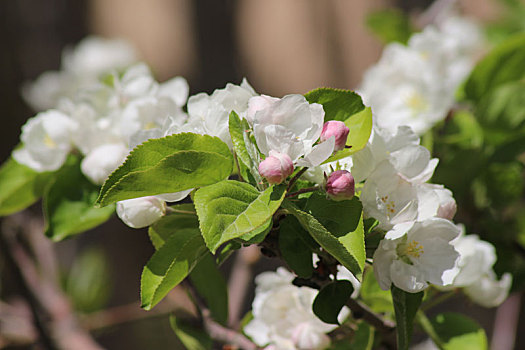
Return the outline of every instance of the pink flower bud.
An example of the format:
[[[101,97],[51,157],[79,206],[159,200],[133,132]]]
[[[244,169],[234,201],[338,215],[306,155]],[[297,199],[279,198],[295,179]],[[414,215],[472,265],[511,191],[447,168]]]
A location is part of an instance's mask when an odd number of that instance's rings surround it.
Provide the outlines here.
[[[349,133],[349,129],[343,122],[339,121],[332,120],[325,123],[322,130],[320,137],[320,142],[323,142],[333,136],[335,137],[335,144],[334,151],[338,151],[344,149],[346,144],[347,138]]]
[[[354,195],[355,189],[355,183],[354,179],[352,175],[349,171],[343,170],[337,170],[330,174],[326,182],[325,189],[327,194],[332,200],[339,201],[351,199]]]
[[[281,153],[274,151],[270,151],[268,156],[265,160],[260,163],[258,168],[260,175],[266,179],[270,184],[279,184],[284,181],[287,177],[293,173],[294,168],[293,163],[291,159],[287,154]]]

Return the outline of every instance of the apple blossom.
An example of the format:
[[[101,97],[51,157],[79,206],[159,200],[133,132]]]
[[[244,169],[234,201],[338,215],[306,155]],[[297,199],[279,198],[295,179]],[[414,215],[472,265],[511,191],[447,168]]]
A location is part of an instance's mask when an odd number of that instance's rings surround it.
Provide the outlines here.
[[[464,234],[464,228],[460,227],[462,234],[452,242],[455,248],[460,255],[457,265],[459,271],[453,282],[453,287],[462,287],[467,295],[475,302],[485,307],[492,307],[497,306],[505,300],[508,294],[512,280],[510,274],[505,273],[498,282],[492,266],[496,263],[496,254],[494,246],[488,242],[482,240],[476,235],[471,234],[467,235]]]
[[[394,134],[391,131],[374,126],[370,139],[365,148],[355,153],[352,157],[352,173],[357,182],[361,182],[369,176],[379,163],[387,159],[400,175],[407,181],[414,183],[423,183],[430,179],[438,163],[438,159],[431,159],[431,154],[426,148],[420,145],[419,137],[407,126],[399,126]]]
[[[405,291],[413,293],[421,291],[430,283],[440,286],[451,284],[455,275],[446,271],[453,270],[459,255],[451,243],[461,232],[451,221],[440,218],[431,218],[420,222],[407,222],[396,225],[392,230],[388,231],[376,250],[373,257],[374,271],[377,281],[382,289],[389,290],[392,283],[397,287]]]
[[[510,273],[504,273],[499,281],[496,275],[492,270],[482,276],[474,283],[468,286],[463,289],[466,295],[477,304],[487,308],[499,306],[507,298],[512,282],[512,277]]]
[[[257,110],[253,119],[253,130],[259,151],[268,156],[270,151],[275,151],[289,156],[295,165],[313,167],[319,165],[333,153],[336,138],[331,137],[326,141],[318,145],[314,145],[320,137],[324,120],[324,111],[321,105],[314,103],[310,105],[302,95],[287,95],[280,99],[267,101],[264,108]]]
[[[103,75],[109,73],[113,70],[121,70],[137,61],[137,54],[134,48],[128,43],[122,40],[114,39],[106,39],[93,36],[84,38],[75,48],[66,48],[62,54],[61,70],[57,71],[49,71],[44,73],[31,83],[26,83],[22,90],[23,96],[35,111],[41,111],[52,108],[56,108],[60,99],[73,97],[79,89],[85,88],[97,83],[99,78]]]
[[[334,151],[338,151],[344,149],[345,147],[349,132],[349,128],[341,121],[332,120],[325,123],[322,130],[320,137],[320,142],[324,142],[334,135],[335,141]]]
[[[219,137],[224,142],[232,146],[231,138],[229,132],[229,116],[232,110],[242,117],[245,115],[248,108],[248,102],[251,97],[256,96],[256,93],[244,78],[240,86],[228,83],[224,89],[217,89],[210,95],[202,93],[192,96],[188,99],[188,114],[189,118],[187,123],[184,127],[184,131],[210,135]]]
[[[150,196],[148,197],[141,197],[117,202],[116,210],[119,217],[125,224],[133,228],[142,228],[150,225],[166,214],[166,205],[164,201],[154,196]]]
[[[78,125],[65,114],[57,110],[50,110],[38,114],[34,117],[28,120],[22,127],[21,140],[23,144],[22,147],[13,151],[13,156],[16,161],[29,167],[39,172],[58,170],[63,165],[72,146],[72,135]]]
[[[94,184],[102,185],[108,176],[122,164],[129,152],[128,148],[124,144],[119,143],[115,144],[104,144],[95,148],[89,153],[86,156],[81,163],[81,169],[84,175],[91,180]]]
[[[442,185],[424,183],[417,186],[418,206],[418,220],[420,221],[435,216],[447,219],[452,220],[457,210],[457,206],[451,191],[447,189]]]
[[[275,151],[270,151],[269,156],[260,163],[258,168],[260,175],[266,179],[270,184],[279,184],[285,180],[288,176],[292,174],[294,169],[293,164],[290,158],[287,154],[283,154]]]
[[[256,277],[256,294],[252,305],[253,319],[244,327],[244,331],[257,344],[261,346],[268,345],[268,349],[306,349],[310,350],[325,349],[330,343],[330,339],[326,334],[338,326],[324,323],[315,316],[312,310],[312,304],[317,294],[316,290],[305,287],[298,287],[291,284],[295,276],[283,268],[278,268],[276,272],[264,272]],[[339,316],[343,320],[348,314],[348,309],[344,307]]]
[[[350,172],[345,170],[338,170],[331,173],[328,178],[326,182],[325,189],[327,194],[330,199],[337,201],[346,200],[350,199],[354,196],[355,188],[354,178]]]
[[[418,213],[418,208],[417,189],[415,185],[407,181],[399,175],[388,161],[382,161],[368,178],[365,183],[360,198],[363,204],[363,208],[364,214],[368,217],[373,217],[379,221],[379,228],[388,229],[397,224],[409,221],[416,220]]]

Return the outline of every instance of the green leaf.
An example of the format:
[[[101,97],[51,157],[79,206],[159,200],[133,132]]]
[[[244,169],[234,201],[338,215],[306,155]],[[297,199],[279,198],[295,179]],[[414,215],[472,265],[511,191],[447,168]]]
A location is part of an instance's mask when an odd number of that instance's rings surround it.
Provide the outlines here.
[[[95,208],[94,205],[98,195],[99,187],[91,183],[82,173],[80,167],[80,159],[76,157],[71,156],[57,173],[54,182],[48,187],[43,200],[44,215],[46,222],[46,229],[45,234],[54,241],[60,241],[71,236],[93,228],[107,221],[114,214],[114,205],[101,208]]]
[[[444,135],[440,136],[440,140],[450,144],[456,144],[462,148],[467,149],[477,148],[478,149],[482,146],[484,137],[483,130],[475,116],[470,111],[464,110],[459,110],[453,114],[450,122],[446,123],[446,127]]]
[[[265,223],[255,230],[254,230],[239,237],[238,240],[243,244],[258,244],[262,242],[270,231],[272,227],[273,222],[271,218],[269,218]]]
[[[184,229],[193,228],[198,229],[199,225],[194,206],[190,203],[186,203],[170,206],[170,208],[177,212],[172,212],[157,221],[149,227],[148,232],[150,239],[156,250],[158,250],[166,241],[171,235],[177,233],[179,230]],[[189,214],[193,212],[196,214]]]
[[[118,201],[145,196],[177,192],[197,187],[209,185],[223,180],[231,174],[233,167],[233,158],[227,145],[218,138],[206,135],[199,135],[191,133],[181,133],[158,139],[149,140],[135,148],[120,167],[111,174],[102,187],[97,203],[102,206]]]
[[[325,323],[334,324],[340,324],[337,318],[343,306],[345,305],[353,291],[353,285],[347,280],[338,280],[324,286],[319,292],[313,302],[313,310],[316,316]]]
[[[386,44],[393,42],[399,42],[403,44],[407,44],[408,40],[415,30],[411,24],[409,16],[397,9],[392,8],[373,12],[367,15],[366,19],[366,23],[369,29],[380,39]]]
[[[197,328],[191,326],[179,318],[174,315],[170,315],[170,324],[172,329],[186,349],[191,350],[211,350],[213,343],[210,337],[204,330]]]
[[[327,159],[324,163],[332,162],[349,156],[364,148],[369,140],[371,134],[373,122],[372,121],[372,113],[370,107],[367,107],[360,112],[353,115],[346,120],[345,119],[345,124],[349,129],[349,133],[346,144],[350,148],[346,148],[336,153]]]
[[[410,344],[413,328],[414,320],[419,307],[423,298],[424,292],[414,293],[408,293],[392,285],[391,291],[394,304],[394,306],[396,321],[397,341],[398,349],[403,350],[407,350]]]
[[[288,216],[280,221],[279,242],[279,248],[284,259],[288,266],[301,278],[310,278],[314,272],[312,254],[312,248],[310,245],[311,236],[304,230],[295,217],[291,216]]]
[[[350,340],[345,338],[341,340],[334,342],[329,349],[330,350],[372,350],[374,343],[374,328],[370,326],[367,322],[362,321],[357,323],[357,329]]]
[[[141,305],[144,309],[149,310],[162,300],[167,293],[184,279],[191,271],[198,262],[208,252],[198,229],[182,229],[175,234],[170,236],[164,244],[154,254],[148,262],[143,271],[141,281]]]
[[[107,304],[111,295],[112,285],[112,281],[109,269],[110,263],[102,251],[93,247],[81,253],[74,261],[68,276],[65,289],[67,294],[73,302],[75,310],[85,313],[93,312],[104,308]]]
[[[491,90],[486,97],[480,100],[476,109],[476,114],[480,123],[487,127],[500,129],[505,135],[514,130],[523,126],[525,121],[525,110],[523,107],[525,104],[525,81],[519,81],[503,84]]]
[[[251,141],[248,134],[250,127],[248,123],[245,119],[241,120],[235,111],[231,111],[229,118],[229,130],[235,152],[239,160],[246,166],[256,183],[261,183],[262,179],[258,171],[259,155],[255,145]]]
[[[13,158],[9,158],[0,169],[0,216],[5,216],[22,210],[34,203],[41,197],[47,184],[52,180],[53,173],[49,172],[39,173],[28,167],[17,162]]]
[[[441,342],[442,349],[447,350],[484,350],[488,349],[488,344],[486,335],[482,327],[477,322],[466,316],[456,313],[449,312],[437,315],[431,322],[434,330]]]
[[[314,217],[334,236],[341,242],[346,249],[355,259],[360,269],[356,269],[350,270],[355,274],[360,274],[363,270],[366,257],[364,239],[364,228],[362,216],[362,204],[356,196],[350,200],[340,201],[330,200],[320,193],[314,193],[308,200],[304,210]]]
[[[283,208],[287,209],[289,213],[295,216],[303,227],[308,231],[315,241],[355,275],[359,276],[363,269],[365,257],[364,244],[364,233],[362,219],[361,215],[354,231],[349,231],[345,234],[342,234],[342,226],[337,227],[335,223],[329,223],[338,229],[337,234],[332,233],[311,214],[300,210],[291,201],[285,200],[282,204]],[[360,204],[352,203],[344,203],[350,201],[344,201],[340,202],[336,202],[354,212]],[[328,222],[331,221],[331,218],[322,218]],[[349,215],[346,212],[344,216]]]
[[[521,33],[510,38],[495,48],[476,65],[466,83],[465,88],[466,97],[473,101],[478,101],[490,91],[503,84],[509,82],[522,80],[525,76],[525,46],[525,33]]]
[[[361,285],[360,296],[363,301],[374,311],[378,313],[386,313],[393,314],[393,305],[392,296],[390,292],[381,289],[374,275],[373,268],[372,266],[367,266],[363,275],[363,280]]]
[[[211,254],[206,254],[190,273],[189,278],[197,290],[200,296],[202,296],[211,312],[213,318],[220,323],[226,324],[228,317],[228,295],[226,282],[222,274],[218,269],[213,257]]]
[[[345,121],[353,115],[360,112],[365,109],[365,107],[360,96],[354,92],[347,90],[328,88],[318,88],[309,92],[304,95],[309,103],[318,103],[322,105],[325,112],[325,122],[331,120]]]
[[[249,184],[230,180],[226,180],[216,184],[201,188],[195,193],[194,200],[196,209],[199,219],[201,232],[210,251],[214,253],[221,244],[254,231],[265,225],[279,207],[284,198],[285,192],[285,186],[271,186],[262,193]]]

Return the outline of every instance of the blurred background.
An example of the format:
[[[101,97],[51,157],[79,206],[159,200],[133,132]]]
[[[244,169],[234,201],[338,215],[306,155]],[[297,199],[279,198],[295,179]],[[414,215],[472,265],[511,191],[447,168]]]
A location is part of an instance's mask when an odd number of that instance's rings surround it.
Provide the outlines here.
[[[257,92],[275,96],[293,93],[303,93],[320,86],[353,89],[358,85],[365,70],[379,59],[383,44],[368,31],[365,23],[368,14],[379,9],[396,7],[416,19],[431,4],[432,0],[264,0],[1,0],[0,5],[0,36],[2,43],[0,50],[0,110],[2,114],[0,161],[4,162],[18,141],[21,125],[34,114],[21,98],[20,89],[24,82],[33,80],[45,71],[59,69],[62,50],[90,34],[129,40],[138,49],[143,60],[149,64],[161,82],[179,74],[188,80],[191,94],[204,91],[209,93],[229,82],[239,83],[245,76]],[[167,315],[160,313],[152,318],[130,310],[139,309],[139,287],[141,270],[154,251],[144,230],[131,230],[115,219],[103,226],[70,240],[55,245],[60,257],[59,266],[66,291],[85,295],[85,291],[75,291],[74,285],[98,286],[104,280],[102,289],[93,291],[94,306],[85,305],[81,299],[76,305],[81,311],[92,312],[97,303],[112,307],[131,306],[121,310],[122,322],[109,322],[107,327],[95,327],[94,336],[103,347],[110,349],[154,349],[177,348],[178,341],[169,326]],[[459,6],[465,15],[473,17],[482,22],[491,22],[499,17],[501,9],[497,0],[460,0]],[[465,299],[445,307],[472,315],[491,335],[494,321],[494,311],[476,307]],[[20,292],[18,277],[7,268],[3,268],[0,294],[3,300],[9,300]],[[265,259],[254,268],[258,271],[275,267],[275,262]],[[522,345],[525,337],[518,332],[517,349]],[[189,303],[182,292],[177,295],[180,303]],[[28,345],[16,346],[12,344],[7,349],[34,348]],[[252,290],[244,304],[247,309],[253,296]],[[41,209],[37,205],[30,209],[37,212]],[[232,266],[226,264],[224,269],[227,273]],[[0,256],[0,264],[6,263]]]

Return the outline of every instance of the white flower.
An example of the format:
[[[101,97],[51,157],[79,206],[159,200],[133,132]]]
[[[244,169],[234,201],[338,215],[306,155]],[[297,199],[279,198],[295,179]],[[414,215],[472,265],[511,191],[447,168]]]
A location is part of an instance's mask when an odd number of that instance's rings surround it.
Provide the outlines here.
[[[310,350],[325,349],[330,343],[330,338],[325,334],[338,327],[324,323],[315,316],[312,310],[312,304],[318,291],[305,287],[296,287],[291,283],[294,276],[283,268],[279,268],[276,272],[265,272],[256,277],[256,295],[252,306],[253,320],[245,326],[244,331],[258,345],[263,346],[268,345],[268,349],[306,349]],[[340,313],[340,318],[348,315],[348,308]]]
[[[150,196],[148,197],[141,197],[117,202],[116,210],[119,217],[125,224],[133,228],[140,228],[148,226],[152,224],[166,214],[166,205],[164,201],[154,196]]]
[[[447,189],[442,185],[424,183],[417,186],[418,206],[418,221],[435,216],[450,220],[453,218],[456,212],[457,206],[451,191]]]
[[[421,222],[409,222],[396,225],[385,237],[380,243],[374,254],[374,272],[381,289],[388,290],[392,283],[397,287],[405,291],[413,293],[421,291],[430,283],[440,286],[451,284],[455,276],[447,271],[453,270],[459,255],[450,242],[459,235],[460,231],[454,224],[447,220],[439,218],[431,218]]]
[[[59,169],[65,161],[67,156],[71,149],[71,139],[73,131],[77,128],[77,124],[66,115],[56,110],[49,111],[40,113],[27,121],[22,128],[21,140],[24,146],[12,152],[16,161],[29,167],[39,172],[52,171]]]
[[[390,229],[395,225],[401,223],[416,220],[418,213],[418,207],[417,190],[415,186],[401,177],[394,168],[388,161],[382,161],[367,179],[362,190],[361,197],[364,212],[367,217],[372,217],[379,221],[379,227],[385,229]]]
[[[108,176],[122,164],[129,152],[128,148],[123,144],[118,143],[116,144],[104,144],[95,148],[89,153],[86,156],[81,163],[81,169],[84,175],[94,183],[100,185],[104,183]]]
[[[63,51],[62,58],[61,70],[45,72],[34,82],[25,84],[23,88],[23,96],[35,111],[40,111],[56,107],[61,99],[73,97],[77,90],[95,84],[102,75],[110,72],[115,69],[120,70],[137,61],[137,55],[134,48],[128,43],[122,40],[112,40],[91,36],[84,39],[74,48],[67,48]]]
[[[314,167],[320,164],[333,153],[336,138],[332,137],[322,143],[314,146],[321,134],[324,122],[324,110],[320,104],[309,104],[302,95],[288,95],[280,99],[268,101],[264,108],[257,110],[253,118],[253,129],[255,138],[260,151],[268,156],[270,151],[275,151],[289,156],[294,163],[300,166]]]
[[[215,90],[211,96],[203,92],[189,98],[188,103],[188,122],[184,130],[201,134],[206,134],[219,137],[220,139],[231,147],[232,146],[231,139],[229,132],[229,116],[232,110],[236,112],[240,117],[244,116],[248,108],[248,100],[257,94],[244,78],[242,85],[227,84],[225,88]]]
[[[438,163],[438,159],[434,158],[432,159],[429,151],[424,147],[419,144],[419,137],[407,126],[399,126],[394,134],[387,130],[376,127],[374,127],[370,139],[365,148],[359,151],[352,156],[352,165],[351,172],[358,183],[367,178],[382,161],[388,160],[400,175],[407,181],[414,183],[423,183],[430,179]]]
[[[480,240],[478,236],[473,234],[467,235],[463,234],[452,242],[455,248],[460,255],[457,265],[459,272],[452,283],[456,287],[463,287],[466,294],[475,302],[485,307],[495,307],[502,303],[506,298],[510,289],[512,281],[511,275],[507,273],[503,274],[499,282],[492,268],[496,261],[496,254],[494,246],[488,242]]]
[[[476,303],[487,308],[498,306],[507,298],[512,282],[512,276],[508,273],[503,274],[499,282],[493,270],[488,273],[484,275],[474,283],[464,288],[464,292]]]
[[[397,43],[393,43],[386,46],[379,62],[365,73],[362,84],[359,90],[365,104],[371,107],[374,114],[374,121],[378,126],[395,131],[399,125],[408,125],[418,134],[422,134],[436,123],[445,117],[453,102],[453,94],[443,94],[443,89],[439,82],[441,78],[429,61],[410,48]]]

